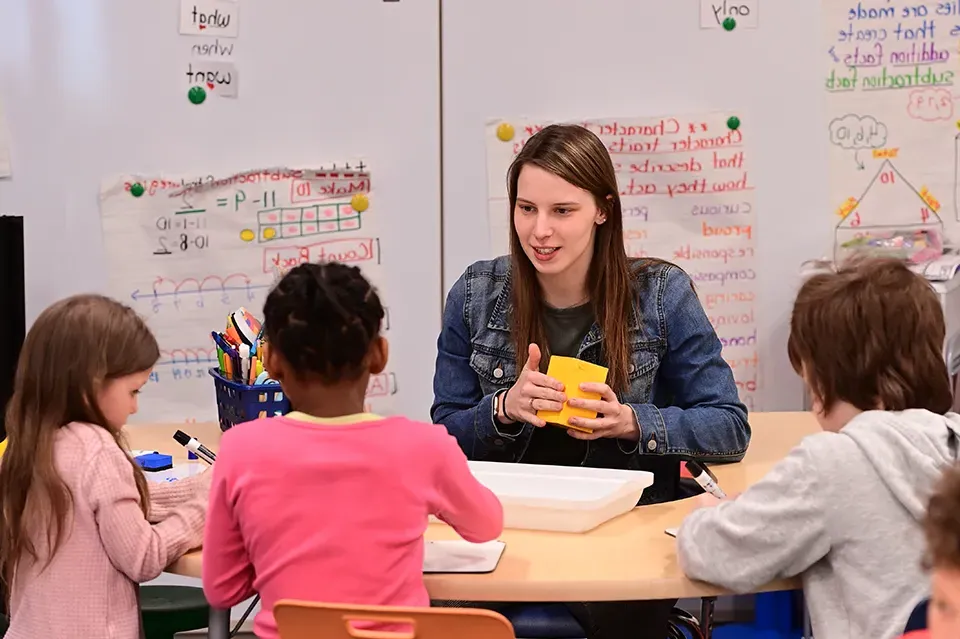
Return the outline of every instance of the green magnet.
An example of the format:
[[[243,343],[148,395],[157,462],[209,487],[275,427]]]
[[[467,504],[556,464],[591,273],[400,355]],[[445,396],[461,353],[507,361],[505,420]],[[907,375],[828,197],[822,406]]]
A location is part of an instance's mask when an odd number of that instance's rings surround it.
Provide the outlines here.
[[[731,17],[726,17],[722,23],[722,27],[727,31],[732,31],[736,26],[736,20]]]
[[[141,197],[144,193],[145,189],[144,189],[143,185],[138,182],[131,185],[130,192],[134,197]]]
[[[194,86],[189,89],[188,94],[188,100],[195,105],[201,104],[205,101],[206,97],[206,90],[202,87],[198,86]]]
[[[732,130],[736,130],[740,127],[740,122],[739,118],[735,116],[728,117],[727,124],[728,128]]]

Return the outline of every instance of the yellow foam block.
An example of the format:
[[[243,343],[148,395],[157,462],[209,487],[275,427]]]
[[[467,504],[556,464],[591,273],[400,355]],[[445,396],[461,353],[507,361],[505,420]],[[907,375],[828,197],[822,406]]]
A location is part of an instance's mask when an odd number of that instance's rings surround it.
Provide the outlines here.
[[[608,371],[605,367],[583,361],[576,358],[557,356],[551,356],[547,372],[548,376],[558,380],[564,384],[567,399],[575,398],[597,400],[601,399],[599,393],[593,393],[585,392],[580,389],[580,384],[589,382],[596,383],[605,383]],[[577,407],[572,407],[566,401],[560,411],[538,411],[537,416],[547,422],[583,432],[592,433],[592,429],[569,425],[568,420],[572,417],[579,417],[589,419],[597,418],[597,412]]]

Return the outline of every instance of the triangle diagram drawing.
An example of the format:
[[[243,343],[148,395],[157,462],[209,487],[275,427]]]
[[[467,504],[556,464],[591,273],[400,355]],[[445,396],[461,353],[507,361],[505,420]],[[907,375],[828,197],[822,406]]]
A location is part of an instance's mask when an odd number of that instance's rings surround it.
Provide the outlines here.
[[[925,192],[921,193],[897,170],[888,158],[882,164],[852,209],[845,215],[837,225],[836,229],[856,229],[866,227],[908,228],[913,226],[942,225],[942,221],[938,213],[939,203]]]

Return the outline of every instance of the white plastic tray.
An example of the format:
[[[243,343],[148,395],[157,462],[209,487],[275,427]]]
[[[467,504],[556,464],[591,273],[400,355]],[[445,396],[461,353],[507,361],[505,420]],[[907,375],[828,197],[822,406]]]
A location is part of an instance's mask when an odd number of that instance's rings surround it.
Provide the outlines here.
[[[634,508],[645,488],[653,484],[653,474],[646,471],[637,471],[508,463],[470,461],[469,465],[475,477],[497,495],[504,507],[505,528],[571,532],[585,532]]]

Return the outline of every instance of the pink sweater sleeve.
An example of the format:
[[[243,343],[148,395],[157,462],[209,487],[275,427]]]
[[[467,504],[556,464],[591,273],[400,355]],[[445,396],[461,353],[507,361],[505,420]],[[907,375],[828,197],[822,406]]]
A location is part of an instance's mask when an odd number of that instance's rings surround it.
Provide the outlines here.
[[[253,596],[254,568],[246,550],[231,499],[231,453],[227,450],[228,438],[222,439],[217,461],[212,469],[213,477],[203,544],[202,578],[205,597],[212,607],[229,608]]]
[[[115,567],[136,583],[157,578],[163,569],[191,548],[198,547],[201,541],[205,512],[205,500],[199,497],[187,501],[171,512],[164,521],[152,526],[142,512],[131,466],[126,454],[118,447],[107,446],[94,456],[84,476],[83,489],[93,510],[102,544],[107,555]]]
[[[437,498],[434,515],[452,527],[465,540],[476,543],[494,540],[503,532],[503,510],[502,505],[496,495],[476,479],[470,470],[465,456],[451,435],[444,438],[438,454],[440,461],[435,481]]]
[[[212,469],[208,469],[197,475],[170,482],[148,482],[150,500],[149,517],[150,523],[157,523],[166,519],[182,505],[191,500],[201,498],[206,502],[209,492],[211,483]]]

